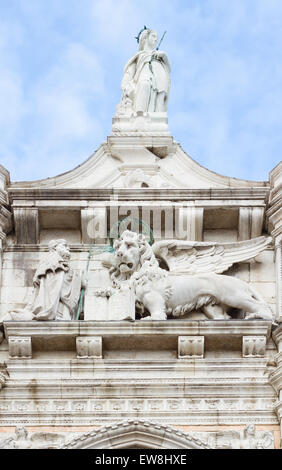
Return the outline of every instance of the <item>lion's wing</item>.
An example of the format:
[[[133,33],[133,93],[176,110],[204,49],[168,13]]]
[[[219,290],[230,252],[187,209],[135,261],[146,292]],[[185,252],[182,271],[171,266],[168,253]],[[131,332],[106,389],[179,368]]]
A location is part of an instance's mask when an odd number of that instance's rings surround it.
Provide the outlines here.
[[[272,242],[272,238],[262,236],[253,239],[239,242],[229,243],[205,242],[200,242],[173,240],[167,240],[156,242],[152,247],[154,253],[158,260],[164,262],[171,272],[179,273],[194,274],[213,272],[214,273],[221,273],[225,271],[235,263],[246,261],[255,257],[260,253]]]

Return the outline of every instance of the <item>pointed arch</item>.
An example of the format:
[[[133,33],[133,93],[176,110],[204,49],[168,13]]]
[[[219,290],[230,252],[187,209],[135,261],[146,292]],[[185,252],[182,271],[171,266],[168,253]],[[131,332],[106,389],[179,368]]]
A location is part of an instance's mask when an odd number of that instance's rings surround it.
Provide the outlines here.
[[[128,420],[109,425],[83,434],[67,443],[61,448],[76,449],[114,449],[131,448],[164,449],[206,449],[210,448],[207,444],[189,434],[177,429],[165,425],[159,424],[150,421],[136,420]]]

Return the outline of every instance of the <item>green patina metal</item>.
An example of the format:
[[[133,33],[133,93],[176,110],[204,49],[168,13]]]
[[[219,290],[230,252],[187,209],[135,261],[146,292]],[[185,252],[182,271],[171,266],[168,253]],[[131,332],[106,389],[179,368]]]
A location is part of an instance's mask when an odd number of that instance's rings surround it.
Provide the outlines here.
[[[91,259],[93,253],[98,254],[105,252],[114,252],[113,244],[114,240],[120,238],[120,233],[127,229],[128,225],[131,224],[131,230],[139,233],[141,228],[141,233],[149,238],[148,244],[152,245],[154,243],[153,232],[152,230],[144,221],[128,216],[120,220],[111,227],[110,234],[110,245],[97,246],[95,247],[94,243],[91,243],[89,251],[87,260],[86,273],[88,273]],[[78,307],[75,320],[79,320],[82,308],[85,292],[84,286],[81,291]]]

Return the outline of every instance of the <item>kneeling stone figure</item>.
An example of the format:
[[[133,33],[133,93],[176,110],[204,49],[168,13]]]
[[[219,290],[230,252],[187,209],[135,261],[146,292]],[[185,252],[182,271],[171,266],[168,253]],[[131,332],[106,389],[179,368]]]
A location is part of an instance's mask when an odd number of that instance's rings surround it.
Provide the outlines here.
[[[70,255],[70,251],[66,241],[62,239],[50,241],[48,246],[49,252],[37,269],[33,279],[34,289],[32,301],[22,310],[15,310],[10,312],[4,317],[3,321],[27,321],[36,320],[40,321],[59,320],[74,320],[76,314],[81,292],[81,288],[85,286],[85,281],[82,276],[71,269],[69,263]]]

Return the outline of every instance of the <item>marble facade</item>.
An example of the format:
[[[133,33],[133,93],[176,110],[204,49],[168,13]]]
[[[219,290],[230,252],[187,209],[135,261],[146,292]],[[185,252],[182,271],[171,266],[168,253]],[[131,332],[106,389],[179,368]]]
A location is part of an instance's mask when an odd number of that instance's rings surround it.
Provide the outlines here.
[[[269,181],[257,182],[222,176],[202,167],[187,154],[169,133],[166,110],[135,109],[133,87],[123,89],[123,105],[114,116],[112,133],[90,158],[73,170],[55,177],[32,182],[11,182],[9,172],[0,165],[0,448],[117,448],[122,447],[169,448],[280,448],[282,435],[282,184],[282,163],[278,164],[270,173]],[[211,260],[219,257],[222,246],[248,246],[247,254],[226,265],[223,274],[241,281],[256,291],[273,313],[273,317],[244,318],[244,312],[234,309],[228,318],[212,319],[195,307],[185,317],[143,320],[133,290],[114,291],[110,273],[115,241],[125,229],[143,232],[151,243],[180,240],[194,250],[193,242],[210,251]],[[8,312],[24,309],[32,300],[34,293],[33,279],[38,267],[46,257],[51,240],[64,239],[69,247],[71,269],[78,275],[84,271],[87,275],[79,318],[38,321],[7,321]],[[171,277],[187,273],[187,256],[176,247],[168,263]],[[150,63],[152,52],[142,51],[126,67],[142,58],[142,67]],[[258,252],[254,249],[256,238],[265,244]],[[168,270],[162,258],[160,268]]]

